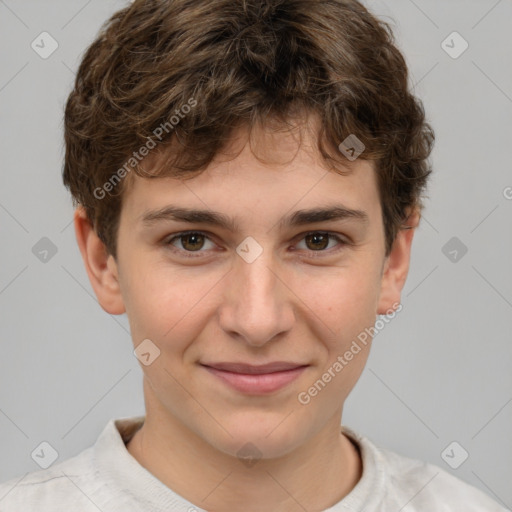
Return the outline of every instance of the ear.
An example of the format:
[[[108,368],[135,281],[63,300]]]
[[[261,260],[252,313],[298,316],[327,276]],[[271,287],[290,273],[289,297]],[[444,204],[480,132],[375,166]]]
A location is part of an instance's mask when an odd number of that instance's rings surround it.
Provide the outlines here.
[[[386,258],[383,269],[380,295],[378,304],[377,313],[382,315],[389,314],[392,310],[396,309],[396,305],[400,303],[402,290],[408,274],[412,242],[415,230],[419,224],[420,216],[419,210],[415,209],[409,215],[405,223],[398,232],[392,246],[391,252]]]
[[[74,216],[74,223],[76,238],[84,263],[88,276],[97,298],[100,305],[107,313],[118,315],[126,312],[122,297],[118,277],[118,271],[117,264],[113,256],[109,254],[104,244],[98,237],[85,213],[85,209],[80,205],[75,211]]]

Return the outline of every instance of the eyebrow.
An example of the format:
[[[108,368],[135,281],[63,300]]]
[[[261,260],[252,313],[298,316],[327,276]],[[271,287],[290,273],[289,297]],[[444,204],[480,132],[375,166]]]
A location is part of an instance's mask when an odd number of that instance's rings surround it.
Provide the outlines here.
[[[180,221],[188,223],[205,224],[220,227],[228,230],[234,232],[240,231],[239,226],[235,220],[222,213],[209,210],[203,210],[178,207],[169,205],[160,209],[145,212],[139,217],[144,226],[149,227],[161,221]],[[361,210],[353,209],[348,208],[342,205],[335,205],[331,206],[303,210],[297,210],[293,214],[283,217],[278,223],[278,227],[282,228],[286,226],[292,227],[334,220],[341,220],[352,219],[364,224],[368,224],[369,220],[367,213]]]

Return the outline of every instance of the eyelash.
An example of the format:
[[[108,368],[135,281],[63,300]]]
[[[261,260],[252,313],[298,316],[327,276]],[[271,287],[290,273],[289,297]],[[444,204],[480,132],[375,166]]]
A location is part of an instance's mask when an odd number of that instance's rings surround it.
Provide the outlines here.
[[[202,250],[194,251],[187,251],[183,249],[179,249],[173,246],[172,247],[172,242],[187,235],[194,234],[203,235],[206,239],[211,240],[207,232],[199,231],[185,231],[172,235],[172,238],[167,237],[164,241],[164,245],[169,248],[173,252],[180,253],[187,258],[194,258],[201,257],[200,254],[206,252]],[[329,240],[334,239],[338,242],[340,247],[334,250],[321,250],[315,251],[311,250],[307,250],[311,255],[314,258],[322,257],[326,255],[331,255],[340,251],[346,246],[352,243],[334,233],[323,231],[311,231],[301,235],[299,242],[309,235],[318,234],[329,236]]]

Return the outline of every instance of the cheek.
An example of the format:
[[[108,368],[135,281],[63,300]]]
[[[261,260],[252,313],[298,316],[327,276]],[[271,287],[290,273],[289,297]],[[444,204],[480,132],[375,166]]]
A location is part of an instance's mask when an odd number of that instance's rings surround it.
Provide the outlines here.
[[[184,359],[188,349],[204,327],[201,323],[201,317],[206,315],[204,308],[207,302],[206,294],[213,285],[197,279],[194,283],[175,274],[171,275],[163,269],[157,270],[153,272],[139,273],[126,283],[125,290],[129,298],[127,310],[133,342],[136,348],[144,340],[148,339],[155,344],[160,352],[153,352],[150,364],[145,365],[141,358],[141,368],[156,397],[178,416],[180,408],[190,399],[183,385],[186,380],[187,368]]]
[[[326,285],[316,289],[312,308],[321,320],[322,328],[316,335],[323,345],[317,372],[308,385],[312,386],[303,390],[304,398],[316,404],[314,408],[317,414],[325,414],[320,411],[331,411],[342,405],[361,375],[369,355],[371,344],[370,328],[375,324],[378,293],[375,277],[370,278],[369,274],[361,275],[355,270],[347,272],[339,273]]]
[[[322,269],[305,274],[297,286],[300,291],[300,296],[306,305],[317,315],[319,320],[332,335],[339,335],[337,340],[346,341],[347,337],[357,335],[360,330],[375,322],[380,286],[380,281],[378,268],[370,263],[361,261],[360,265],[348,265],[343,268]]]
[[[204,277],[191,279],[190,276],[155,267],[152,272],[135,272],[130,280],[123,286],[123,294],[126,298],[125,303],[135,345],[145,338],[153,340],[162,351],[175,353],[182,352],[201,331],[203,318],[210,299],[214,294],[214,287],[219,277],[205,275]]]
[[[318,273],[315,281],[314,276],[308,275],[303,281],[301,296],[305,298],[305,302],[315,314],[316,324],[321,326],[315,336],[322,342],[323,348],[319,361],[319,369],[316,382],[310,382],[315,388],[312,393],[325,387],[325,391],[318,392],[317,406],[331,404],[331,409],[344,401],[359,378],[368,358],[371,343],[370,328],[375,324],[380,285],[379,268],[370,262],[361,261],[360,265],[353,265],[332,270],[328,279]]]

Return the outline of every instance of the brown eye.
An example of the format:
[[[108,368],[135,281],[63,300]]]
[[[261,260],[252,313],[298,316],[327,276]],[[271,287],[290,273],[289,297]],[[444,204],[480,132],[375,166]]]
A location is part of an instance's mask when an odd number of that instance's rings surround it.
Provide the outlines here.
[[[202,248],[204,244],[204,238],[205,238],[202,234],[198,233],[190,233],[179,236],[182,241],[182,246],[185,250],[196,251]]]
[[[309,249],[314,250],[323,250],[328,246],[330,237],[327,233],[313,233],[309,234],[304,238]]]
[[[332,255],[344,249],[350,242],[341,237],[336,234],[327,232],[310,232],[303,235],[303,237],[300,242],[296,247],[308,253],[309,251],[309,256],[314,257],[327,256]],[[299,247],[303,243],[306,247]],[[330,242],[335,242],[329,246]]]
[[[179,233],[166,241],[165,244],[174,248],[177,252],[188,253],[198,252],[197,253],[205,252],[205,250],[210,249],[214,246],[213,242],[204,233],[198,232],[185,232],[183,233]],[[205,242],[209,242],[211,246],[205,248]],[[178,246],[178,241],[180,242]]]

